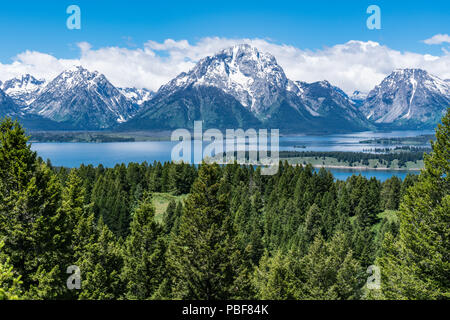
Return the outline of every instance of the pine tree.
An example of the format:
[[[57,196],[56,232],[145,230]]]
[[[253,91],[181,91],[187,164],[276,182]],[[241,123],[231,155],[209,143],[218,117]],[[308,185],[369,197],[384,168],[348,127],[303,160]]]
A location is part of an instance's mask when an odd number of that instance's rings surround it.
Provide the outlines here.
[[[400,199],[401,193],[401,181],[398,177],[394,176],[383,183],[381,194],[381,199],[383,208],[389,210],[397,210],[399,206]]]
[[[317,235],[322,234],[322,213],[319,207],[314,203],[309,209],[307,213],[304,225],[302,231],[302,240],[301,247],[302,245],[302,250],[306,250],[311,243],[313,242]]]
[[[418,175],[414,174],[408,174],[403,181],[400,192],[400,200],[403,199],[404,196],[407,192],[408,188],[412,186],[416,183],[418,179]],[[397,208],[398,210],[398,207]]]
[[[129,224],[131,219],[130,212],[133,205],[133,195],[128,192],[130,192],[130,188],[126,179],[126,174],[123,170],[127,170],[122,166],[117,166],[113,169],[108,169],[105,174],[99,176],[93,188],[92,200],[94,207],[94,211],[97,218],[101,217],[110,230],[114,232],[115,235],[124,237],[128,234],[129,228]]]
[[[150,194],[147,195],[134,212],[130,228],[130,234],[125,241],[124,254],[124,265],[122,274],[122,278],[126,285],[126,298],[131,299],[147,299],[151,298],[163,280],[165,272],[165,257],[166,243],[164,238],[162,229],[154,219],[154,210]]]
[[[450,262],[448,258],[450,250],[450,161],[450,108],[436,131],[436,141],[432,143],[432,153],[425,156],[425,168],[421,173],[418,181],[414,186],[409,188],[400,206],[400,227],[398,239],[394,240],[392,236],[386,236],[383,247],[382,255],[377,261],[381,269],[382,277],[382,294],[384,298],[391,299],[450,299]]]
[[[181,219],[184,209],[182,200],[177,203],[176,209],[174,213],[174,222],[171,231],[174,235],[177,235],[179,231],[179,226],[181,222]]]
[[[27,291],[27,297],[34,299],[73,299],[77,297],[77,291],[68,290],[66,283],[68,275],[66,272],[68,266],[74,265],[76,258],[74,233],[77,225],[84,217],[91,206],[85,204],[85,190],[83,186],[83,182],[78,176],[75,170],[72,170],[67,178],[66,185],[62,193],[62,203],[52,220],[52,224],[56,226],[53,243],[58,246],[56,250],[49,252],[51,258],[47,259],[43,254],[40,258],[48,264],[41,263],[32,278],[36,283]]]
[[[169,262],[174,278],[174,297],[184,299],[226,299],[230,297],[233,291],[233,284],[236,274],[238,252],[234,237],[234,231],[229,210],[229,194],[221,192],[222,186],[220,167],[216,164],[212,165],[202,164],[198,176],[186,201],[178,232],[169,246]]]
[[[149,175],[149,190],[153,192],[162,192],[161,182],[162,174],[163,169],[161,163],[155,161],[155,162]]]
[[[350,220],[350,216],[354,215],[351,213],[351,208],[350,199],[345,183],[341,190],[337,206],[337,210],[338,222],[335,228],[337,232],[338,230],[346,234],[350,234],[352,230]]]
[[[321,207],[323,211],[323,226],[324,232],[326,239],[331,238],[337,225],[338,225],[340,218],[338,214],[336,209],[335,198],[334,192],[327,191],[324,195],[321,202]]]
[[[291,271],[290,273],[291,262],[288,258],[288,256],[277,250],[272,257],[266,251],[261,260],[259,266],[255,271],[253,281],[254,281],[254,285],[257,291],[257,298],[264,300],[283,300],[294,299],[291,290],[290,285],[293,281]]]
[[[276,251],[272,257],[267,252],[263,257],[254,275],[254,281],[259,299],[296,299],[307,300],[311,299],[322,300],[349,299],[358,299],[363,282],[363,274],[359,263],[353,256],[345,234],[338,231],[327,243],[319,233],[310,246],[307,254],[303,256],[297,248],[284,254],[280,251]]]
[[[114,235],[103,222],[101,218],[96,227],[93,214],[89,214],[76,228],[77,246],[76,256],[79,257],[75,265],[79,267],[81,272],[81,289],[79,293],[79,299],[112,300],[120,298],[123,294],[123,283],[120,278],[120,274],[123,266],[123,262],[121,249],[121,245]]]
[[[362,286],[362,270],[359,263],[353,256],[352,251],[347,245],[346,235],[338,231],[329,242],[325,242],[323,238],[320,234],[316,237],[312,245],[310,246],[308,254],[301,259],[300,264],[301,275],[299,278],[301,283],[297,285],[298,289],[294,293],[296,299],[316,299],[320,300],[349,299],[358,299],[360,294],[359,290]]]
[[[263,254],[264,249],[263,238],[263,205],[260,193],[256,192],[252,200],[252,210],[251,217],[249,223],[250,227],[249,236],[249,243],[248,241],[249,249],[249,256],[251,260],[254,265],[258,265],[259,261]]]
[[[19,123],[7,119],[0,124],[0,238],[5,239],[4,251],[10,258],[10,262],[18,273],[22,275],[23,288],[26,293],[31,287],[38,287],[41,280],[39,276],[44,271],[49,272],[59,264],[67,249],[67,243],[60,240],[60,234],[64,231],[66,223],[65,218],[59,211],[61,186],[57,178],[42,160],[37,159],[35,152],[32,152],[26,135]]]
[[[164,230],[165,234],[170,234],[174,226],[176,218],[176,209],[177,205],[175,201],[176,200],[171,200],[168,205],[163,217],[163,222]]]
[[[3,242],[0,242],[0,300],[16,300],[20,298],[22,293],[21,290],[21,285],[22,283],[19,276],[16,275],[13,269],[13,267],[9,262],[10,259],[3,254],[2,251],[4,244]]]

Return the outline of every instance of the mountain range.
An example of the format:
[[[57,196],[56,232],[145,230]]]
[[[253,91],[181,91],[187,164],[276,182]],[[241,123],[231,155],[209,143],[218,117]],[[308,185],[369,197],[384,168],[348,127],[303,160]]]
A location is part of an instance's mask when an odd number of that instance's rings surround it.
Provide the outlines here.
[[[325,81],[310,84],[289,80],[272,55],[260,52],[255,48],[248,45],[240,45],[223,50],[217,54],[200,60],[194,68],[186,73],[182,73],[158,90],[151,100],[144,103],[139,113],[129,121],[118,127],[123,130],[134,129],[163,129],[192,128],[194,120],[203,120],[205,127],[229,128],[244,127],[265,127],[278,128],[286,132],[303,132],[324,131],[331,132],[369,129],[371,125],[343,91]]]
[[[450,82],[442,80],[435,76],[431,75],[424,70],[418,69],[396,69],[368,94],[360,109],[367,118],[376,124],[383,127],[427,128],[435,126],[445,114],[447,107],[450,107]]]
[[[18,105],[26,106],[30,104],[39,96],[46,84],[45,80],[34,78],[31,74],[26,74],[21,77],[8,80],[0,84],[0,89],[2,90],[15,101]]]
[[[0,83],[0,116],[8,115],[22,120],[28,128],[43,130],[63,129],[70,130],[170,130],[180,128],[192,129],[195,120],[203,120],[204,128],[278,128],[283,133],[331,133],[379,129],[402,129],[434,128],[450,105],[450,81],[441,79],[420,69],[396,69],[369,93],[356,91],[350,96],[326,80],[310,83],[288,79],[283,69],[271,54],[262,52],[246,43],[225,49],[212,56],[204,57],[190,71],[182,73],[154,92],[144,88],[117,88],[102,74],[90,71],[80,66],[75,66],[63,72],[50,82],[27,75]]]
[[[0,89],[0,117],[11,116],[9,117],[17,115],[19,111],[19,107],[15,104],[12,98],[7,95],[4,91]]]

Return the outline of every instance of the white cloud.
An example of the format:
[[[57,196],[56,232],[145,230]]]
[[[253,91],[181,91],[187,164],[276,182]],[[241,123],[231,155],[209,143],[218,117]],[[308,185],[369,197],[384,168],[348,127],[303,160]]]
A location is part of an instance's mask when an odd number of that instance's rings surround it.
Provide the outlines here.
[[[423,41],[425,44],[432,45],[447,43],[450,43],[450,35],[446,34],[437,34],[432,37]]]
[[[78,59],[71,60],[61,59],[48,54],[32,51],[27,51],[16,56],[11,64],[0,64],[0,80],[5,80],[26,73],[50,80],[65,69],[73,65],[82,65],[91,70],[96,70],[104,74],[114,85],[124,87],[128,86],[145,87],[152,90],[156,90],[181,72],[190,70],[199,59],[217,52],[224,48],[241,43],[248,43],[262,50],[273,54],[290,79],[311,82],[327,79],[333,84],[350,93],[357,89],[363,91],[369,91],[395,68],[422,68],[444,79],[450,78],[450,53],[444,50],[441,56],[398,51],[374,42],[351,41],[318,50],[307,50],[284,44],[278,44],[265,39],[235,39],[212,37],[201,39],[195,43],[190,43],[186,40],[179,41],[168,39],[163,42],[148,41],[140,48],[106,47],[94,50],[88,42],[79,43],[80,55]]]
[[[59,59],[51,55],[34,51],[26,51],[15,56],[11,64],[4,64],[0,63],[0,80],[4,81],[28,73],[33,75],[38,78],[43,78],[49,80],[55,77],[60,73],[73,65],[78,63],[78,60],[73,60]]]

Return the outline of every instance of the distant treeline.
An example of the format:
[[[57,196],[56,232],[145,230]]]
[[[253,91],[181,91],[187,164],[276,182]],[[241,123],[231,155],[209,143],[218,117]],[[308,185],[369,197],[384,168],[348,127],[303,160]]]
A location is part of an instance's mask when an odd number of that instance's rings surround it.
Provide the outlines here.
[[[353,152],[347,152],[331,151],[327,152],[313,151],[280,151],[280,158],[296,158],[303,157],[324,158],[328,157],[335,158],[339,161],[346,162],[352,165],[356,163],[369,164],[369,160],[374,159],[378,160],[381,164],[385,164],[389,167],[392,161],[397,160],[399,167],[405,166],[408,161],[415,162],[424,158],[424,152],[422,151],[387,153],[375,153]]]
[[[99,133],[75,132],[60,133],[48,132],[31,132],[31,141],[36,142],[95,142],[99,143],[116,142],[134,142],[136,138],[132,137],[125,137],[117,135],[103,134]]]
[[[419,147],[413,146],[396,146],[396,147],[376,148],[371,148],[363,149],[363,152],[376,153],[388,153],[397,151],[401,151],[418,152],[427,153],[431,151],[431,146],[429,147],[425,147],[417,146]]]
[[[433,135],[419,135],[421,136],[409,137],[402,137],[384,138],[380,138],[360,141],[359,143],[366,144],[383,144],[387,145],[398,144],[426,144],[430,143],[431,140],[435,140],[435,136]]]

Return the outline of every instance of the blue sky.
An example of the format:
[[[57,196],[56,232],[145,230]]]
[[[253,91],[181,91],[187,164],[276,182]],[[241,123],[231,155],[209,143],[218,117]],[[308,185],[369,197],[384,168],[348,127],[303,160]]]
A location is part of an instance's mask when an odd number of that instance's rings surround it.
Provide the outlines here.
[[[0,6],[0,41],[2,45],[0,52],[0,80],[23,70],[35,70],[31,68],[20,68],[16,70],[8,65],[18,60],[17,55],[28,51],[42,53],[58,59],[77,59],[100,70],[114,79],[113,70],[80,56],[80,43],[87,43],[91,59],[95,50],[117,47],[132,50],[130,55],[144,48],[148,40],[160,44],[170,38],[178,42],[185,40],[192,46],[208,37],[217,37],[225,39],[264,39],[272,44],[287,45],[305,51],[311,50],[319,54],[329,54],[323,50],[353,40],[365,42],[372,41],[392,50],[390,57],[395,56],[395,51],[442,57],[449,54],[444,50],[450,51],[450,43],[446,42],[436,45],[424,44],[424,40],[439,34],[450,35],[450,1],[437,0],[417,1],[396,0],[384,1],[349,0],[345,1],[282,1],[250,0],[204,1],[111,1],[97,0],[45,1],[8,1]],[[81,30],[67,30],[66,25],[66,8],[73,3],[81,8]],[[369,16],[366,12],[367,7],[374,4],[381,8],[381,30],[369,30],[366,26],[366,21]],[[156,88],[167,79],[150,73],[138,82],[129,84]],[[393,62],[388,67],[379,66],[367,87],[380,78],[391,68],[403,63]],[[18,62],[28,66],[44,58],[27,56]],[[320,78],[321,74],[305,74],[287,71],[296,77],[302,76],[308,80]],[[168,79],[190,65],[180,64],[178,68],[167,72]],[[430,66],[431,72],[447,67],[450,60],[446,59],[443,63]],[[162,59],[173,52],[158,51],[154,44],[150,49]],[[421,63],[416,58],[409,60],[413,66],[428,66],[425,58]],[[48,74],[48,78],[71,62],[59,60],[61,67]],[[149,77],[159,78],[146,86]],[[42,70],[36,70],[36,74],[47,77]],[[350,91],[352,84],[342,84]],[[193,59],[187,52],[186,59]],[[284,61],[284,68],[291,65]],[[447,78],[446,73],[439,75]]]
[[[162,41],[168,38],[194,40],[208,36],[217,36],[231,38],[267,38],[306,49],[313,49],[345,42],[349,40],[374,40],[395,49],[438,54],[441,48],[427,46],[419,41],[440,33],[450,33],[450,1],[435,0],[431,1],[367,1],[361,0],[339,1],[272,1],[259,0],[197,1],[111,1],[95,0],[85,1],[10,1],[2,3],[0,11],[1,44],[0,61],[6,62],[18,53],[27,49],[50,53],[67,58],[79,55],[74,44],[85,40],[95,47],[141,45],[148,40]],[[69,4],[76,4],[81,8],[82,18],[82,30],[68,30],[64,24],[68,16],[65,11]],[[371,4],[376,4],[381,7],[382,19],[382,30],[368,30],[366,26],[367,13],[366,8]]]

